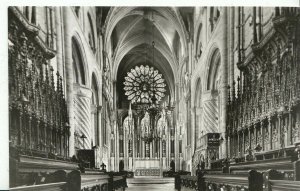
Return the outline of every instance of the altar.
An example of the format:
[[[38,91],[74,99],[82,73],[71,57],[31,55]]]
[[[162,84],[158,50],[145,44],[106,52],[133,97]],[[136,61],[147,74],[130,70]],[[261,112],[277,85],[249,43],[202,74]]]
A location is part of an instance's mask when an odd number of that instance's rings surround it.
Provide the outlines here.
[[[160,159],[135,159],[135,167],[134,176],[161,176],[161,171],[162,167]]]

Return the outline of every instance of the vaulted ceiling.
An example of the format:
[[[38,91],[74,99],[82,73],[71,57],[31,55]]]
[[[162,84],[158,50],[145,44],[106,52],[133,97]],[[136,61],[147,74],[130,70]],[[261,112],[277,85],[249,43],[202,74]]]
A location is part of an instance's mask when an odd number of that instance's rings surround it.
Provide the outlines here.
[[[106,51],[111,53],[108,56],[112,65],[112,78],[118,82],[117,90],[121,101],[125,101],[120,94],[124,96],[123,87],[124,76],[126,76],[128,71],[137,65],[147,65],[152,66],[161,72],[167,83],[167,90],[169,95],[174,95],[175,91],[175,85],[180,66],[187,55],[187,43],[190,20],[190,15],[194,10],[191,8],[153,7],[114,7],[109,10],[105,23],[105,37],[104,42]],[[154,41],[155,45],[155,50],[153,50],[152,42]]]

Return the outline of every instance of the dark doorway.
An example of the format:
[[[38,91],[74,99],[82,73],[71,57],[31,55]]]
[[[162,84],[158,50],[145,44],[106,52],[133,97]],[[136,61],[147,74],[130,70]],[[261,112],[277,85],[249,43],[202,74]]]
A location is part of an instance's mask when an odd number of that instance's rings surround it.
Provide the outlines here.
[[[170,163],[170,171],[176,172],[175,171],[175,162],[172,160]]]
[[[119,163],[119,171],[124,171],[124,161],[122,159]]]

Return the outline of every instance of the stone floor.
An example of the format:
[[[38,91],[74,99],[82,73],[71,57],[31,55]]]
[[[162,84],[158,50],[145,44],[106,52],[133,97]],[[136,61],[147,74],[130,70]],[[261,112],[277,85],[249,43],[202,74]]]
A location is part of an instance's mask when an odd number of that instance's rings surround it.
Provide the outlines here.
[[[147,177],[136,177],[138,178],[127,179],[128,187],[129,188],[125,190],[127,191],[175,191],[174,186],[174,178],[165,178]]]

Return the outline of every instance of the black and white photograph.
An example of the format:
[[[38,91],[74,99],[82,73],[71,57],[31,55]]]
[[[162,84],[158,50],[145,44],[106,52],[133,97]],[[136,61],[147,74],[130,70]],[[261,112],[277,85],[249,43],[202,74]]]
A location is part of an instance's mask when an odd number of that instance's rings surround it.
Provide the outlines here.
[[[7,131],[7,138],[0,142],[7,144],[6,154],[0,154],[6,156],[6,165],[8,190],[17,191],[300,191],[300,4],[276,6],[260,5],[183,5],[130,5],[126,6],[89,4],[77,6],[74,0],[74,6],[49,5],[11,5],[6,7],[7,20],[2,18],[6,35],[3,43],[8,45],[0,52],[7,57],[1,64],[1,75],[7,76],[7,80],[1,83],[7,90],[6,103],[0,103],[7,113],[0,112],[1,120],[7,118],[7,125],[3,123],[1,131]]]

